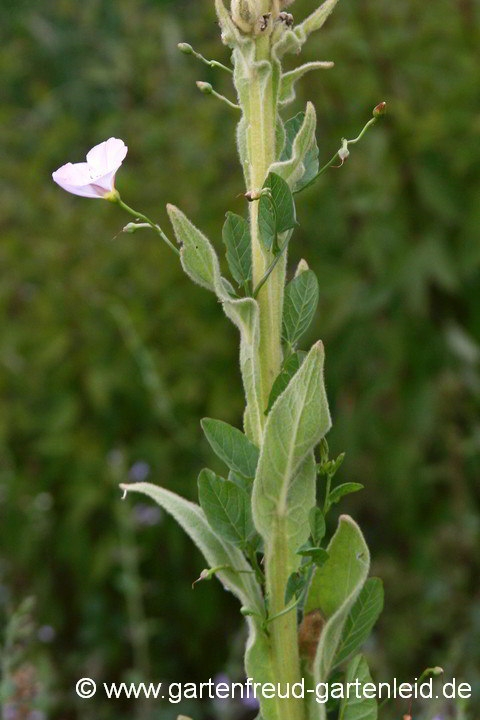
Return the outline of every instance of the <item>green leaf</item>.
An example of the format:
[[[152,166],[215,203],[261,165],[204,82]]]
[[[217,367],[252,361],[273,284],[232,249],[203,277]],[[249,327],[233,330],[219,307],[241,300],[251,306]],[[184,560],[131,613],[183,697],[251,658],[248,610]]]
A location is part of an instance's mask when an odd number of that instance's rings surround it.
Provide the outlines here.
[[[243,490],[250,496],[252,492],[253,486],[253,482],[251,478],[249,479],[241,475],[237,474],[232,471],[228,472],[228,479],[234,483]]]
[[[286,123],[286,139],[285,148],[279,161],[272,164],[270,170],[283,178],[288,184],[292,192],[296,192],[309,182],[318,173],[318,148],[316,140],[316,114],[312,103],[307,103],[306,112],[296,116]]]
[[[362,490],[364,487],[362,484],[354,482],[348,482],[340,485],[333,489],[329,494],[327,503],[329,507],[330,506],[340,501],[340,499],[346,495]]]
[[[345,678],[346,687],[350,689],[340,703],[340,707],[338,720],[377,720],[378,712],[377,702],[375,698],[364,697],[362,691],[363,686],[368,683],[373,683],[366,660],[362,655],[358,655],[351,660],[348,666]],[[352,689],[356,686],[348,685],[349,682],[355,684],[358,679],[360,686],[360,693]]]
[[[220,277],[218,258],[208,239],[186,217],[177,207],[168,204],[167,211],[177,239],[181,245],[180,256],[182,267],[192,280],[202,286],[214,292],[218,292],[218,284]]]
[[[282,337],[289,345],[294,346],[309,326],[314,316],[318,302],[319,291],[318,282],[316,277],[311,269],[301,273],[288,283],[285,292],[284,308],[282,330]]]
[[[241,475],[247,478],[254,478],[258,461],[259,451],[255,445],[239,430],[225,422],[219,420],[208,418],[204,418],[201,422],[201,426],[210,445],[219,458],[223,460],[232,471]]]
[[[205,469],[200,472],[198,480],[199,502],[213,530],[222,538],[241,548],[245,548],[249,539],[253,535],[254,529],[251,514],[251,507],[249,495],[232,481],[223,479],[210,470]]]
[[[298,598],[303,591],[307,582],[308,578],[305,574],[297,571],[294,571],[289,577],[287,581],[284,599],[285,606],[286,604],[287,606],[294,597]]]
[[[305,613],[319,609],[327,620],[322,631],[313,665],[314,683],[327,682],[348,616],[368,576],[370,560],[369,551],[359,527],[349,516],[344,515],[339,518],[339,525],[327,549],[329,556],[327,562],[316,570],[309,588],[305,606]],[[320,706],[317,710],[319,720],[325,720],[325,709]]]
[[[312,538],[315,545],[319,546],[325,535],[326,529],[325,519],[322,510],[318,507],[313,507],[310,511],[308,516],[311,533]]]
[[[264,184],[263,189],[268,189],[270,192],[269,196],[263,195],[259,201],[259,228],[262,241],[268,249],[275,249],[277,245],[277,235],[293,228],[296,223],[295,206],[292,193],[287,183],[280,176],[270,171]]]
[[[291,354],[285,362],[281,371],[273,383],[269,398],[266,414],[268,414],[276,400],[286,388],[292,378],[300,367],[306,355],[306,353],[300,351]]]
[[[241,338],[240,349],[240,363],[247,404],[244,419],[246,433],[259,444],[262,438],[264,417],[264,405],[262,397],[260,364],[258,350],[260,341],[259,324],[259,306],[253,298],[232,298],[225,286],[224,280],[221,276],[217,257],[213,248],[208,240],[186,217],[177,207],[168,204],[167,208],[177,239],[183,245],[180,252],[182,266],[187,274],[197,283],[215,292],[222,303],[225,314],[239,329]]]
[[[293,144],[298,132],[304,121],[305,116],[305,112],[301,111],[285,122],[285,141],[282,153],[279,160],[282,162],[289,160],[292,156]]]
[[[327,61],[313,61],[299,66],[293,70],[283,74],[281,80],[279,94],[279,104],[287,104],[292,102],[295,98],[295,83],[299,80],[307,73],[313,70],[322,69],[331,69],[335,63]]]
[[[335,657],[334,666],[338,666],[357,651],[368,638],[375,624],[383,609],[384,594],[382,581],[378,578],[369,578],[366,583],[351,610],[346,621]]]
[[[262,196],[259,201],[259,212],[258,221],[260,237],[265,248],[272,251],[278,247],[277,238],[276,209],[272,198],[268,196]]]
[[[222,232],[223,241],[226,247],[226,256],[230,271],[234,279],[240,287],[244,286],[251,280],[252,274],[252,266],[251,243],[250,231],[248,222],[242,217],[231,212],[227,212],[225,221]]]
[[[324,549],[319,547],[309,546],[302,546],[298,551],[297,549],[297,554],[303,557],[308,557],[317,565],[323,565],[328,559],[328,552]]]
[[[311,349],[304,362],[280,397],[276,401],[267,419],[252,495],[254,523],[267,544],[273,541],[280,524],[287,523],[284,529],[289,537],[289,562],[294,565],[290,571],[294,570],[299,559],[295,555],[296,549],[309,537],[308,513],[315,501],[315,480],[312,486],[312,468],[315,475],[315,464],[312,450],[330,427],[331,423],[323,378],[324,351],[322,343],[317,343]]]
[[[198,505],[187,500],[166,489],[144,482],[121,485],[123,490],[149,496],[177,521],[197,546],[202,553],[210,567],[227,566],[233,569],[222,569],[217,574],[220,581],[240,599],[241,603],[261,614],[263,613],[263,597],[259,586],[252,572],[251,567],[240,550],[220,538],[210,526],[203,511]]]
[[[297,39],[300,49],[310,34],[320,29],[326,21],[338,2],[338,0],[324,0],[324,2],[301,23],[294,28],[293,32]]]

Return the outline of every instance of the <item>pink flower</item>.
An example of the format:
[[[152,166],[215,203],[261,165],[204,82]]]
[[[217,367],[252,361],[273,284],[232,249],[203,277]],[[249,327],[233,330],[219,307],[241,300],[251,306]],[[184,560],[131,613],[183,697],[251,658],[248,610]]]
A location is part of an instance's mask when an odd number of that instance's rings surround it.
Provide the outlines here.
[[[111,194],[116,194],[114,185],[115,175],[127,154],[128,148],[122,140],[115,138],[111,138],[91,148],[86,157],[86,162],[73,164],[67,163],[51,174],[53,180],[66,191],[79,196],[94,198],[107,198]]]

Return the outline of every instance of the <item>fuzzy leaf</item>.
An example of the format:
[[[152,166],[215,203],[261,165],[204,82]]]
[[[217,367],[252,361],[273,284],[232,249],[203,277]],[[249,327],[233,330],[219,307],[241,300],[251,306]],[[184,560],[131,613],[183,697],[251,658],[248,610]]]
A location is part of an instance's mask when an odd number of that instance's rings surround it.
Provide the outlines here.
[[[248,222],[242,217],[228,211],[222,232],[223,241],[226,247],[226,256],[230,271],[234,279],[241,288],[243,286],[250,281],[252,274],[252,263],[250,231]]]
[[[279,522],[286,522],[288,527],[290,557],[295,555],[295,551],[308,537],[308,512],[314,503],[314,480],[312,481],[312,465],[315,474],[315,465],[312,450],[329,429],[331,424],[323,377],[324,350],[321,343],[317,343],[311,349],[301,367],[293,377],[286,389],[274,404],[266,422],[263,441],[252,496],[254,523],[267,544],[272,541]],[[302,473],[306,473],[306,478],[301,477]],[[308,477],[308,489],[305,481]]]
[[[310,34],[320,29],[326,21],[338,2],[338,0],[325,0],[321,6],[319,7],[300,24],[294,28],[293,32],[296,37],[300,47],[303,45]]]
[[[244,421],[246,433],[259,445],[261,441],[263,427],[264,409],[261,388],[261,377],[258,350],[260,341],[259,328],[259,306],[253,298],[232,298],[226,288],[220,273],[218,260],[214,250],[207,238],[194,226],[178,208],[169,204],[167,208],[178,241],[182,244],[181,253],[181,262],[185,271],[194,281],[215,292],[222,304],[225,314],[236,325],[240,332],[240,363],[247,404]]]
[[[329,69],[333,67],[334,63],[329,61],[315,61],[304,64],[298,67],[293,70],[282,75],[281,80],[279,94],[279,104],[287,104],[291,102],[295,99],[295,83],[307,73],[313,70],[320,69]]]
[[[282,329],[282,337],[289,345],[294,346],[307,329],[313,319],[318,303],[319,290],[317,278],[311,269],[301,273],[292,280],[287,286],[285,292],[284,309]]]
[[[220,275],[218,259],[214,250],[206,236],[192,224],[180,210],[172,205],[167,205],[167,210],[177,239],[181,245],[180,258],[183,269],[196,283],[216,293]]]
[[[348,666],[345,678],[345,683],[354,683],[358,680],[360,684],[360,692],[350,691],[340,704],[338,720],[377,720],[378,714],[378,706],[375,698],[364,697],[361,688],[368,683],[373,683],[366,660],[362,655],[358,655],[351,660]]]
[[[348,616],[368,576],[370,560],[369,551],[362,534],[356,523],[348,516],[344,515],[339,518],[339,525],[327,549],[329,558],[325,564],[317,569],[311,582],[305,606],[305,613],[319,609],[327,620],[322,631],[313,665],[314,683],[327,682]],[[319,720],[324,720],[326,716],[325,707],[319,706],[316,713]]]
[[[280,175],[288,184],[291,189],[296,192],[309,182],[318,173],[318,149],[316,139],[316,114],[313,105],[309,102],[306,107],[306,112],[296,116],[286,123],[286,143],[280,161],[274,163],[270,166],[270,171]]]
[[[216,567],[226,565],[234,569],[220,569],[216,574],[225,587],[236,595],[242,604],[263,618],[264,612],[264,603],[262,593],[249,564],[240,550],[219,538],[210,527],[203,511],[199,506],[167,490],[149,483],[137,483],[129,485],[121,485],[122,489],[147,495],[157,502],[164,510],[173,516],[201,551],[210,567]],[[247,620],[249,634],[246,651],[245,662],[248,677],[255,677],[260,683],[273,682],[275,677],[271,664],[269,646],[265,635],[260,626],[258,619],[250,616]],[[261,703],[265,720],[276,720],[275,701],[269,700]]]
[[[369,578],[366,582],[347,618],[335,657],[334,666],[338,666],[346,660],[349,656],[354,654],[368,638],[375,623],[383,610],[384,594],[382,581],[378,578]]]
[[[227,566],[233,569],[223,569],[218,572],[217,576],[225,587],[235,594],[243,604],[262,614],[263,612],[263,600],[260,588],[251,571],[251,567],[244,557],[241,551],[220,538],[211,528],[203,511],[199,506],[166,489],[144,482],[132,484],[121,485],[122,489],[128,492],[140,493],[149,496],[177,521],[197,546],[202,553],[210,567]]]
[[[201,422],[201,426],[210,445],[219,458],[223,460],[232,471],[241,475],[247,478],[254,478],[258,461],[259,451],[255,445],[238,429],[222,421],[209,418],[204,418]]]
[[[240,548],[245,548],[254,531],[251,515],[250,499],[247,493],[232,481],[223,479],[210,470],[204,468],[198,477],[199,500],[202,508],[212,529],[222,538]]]

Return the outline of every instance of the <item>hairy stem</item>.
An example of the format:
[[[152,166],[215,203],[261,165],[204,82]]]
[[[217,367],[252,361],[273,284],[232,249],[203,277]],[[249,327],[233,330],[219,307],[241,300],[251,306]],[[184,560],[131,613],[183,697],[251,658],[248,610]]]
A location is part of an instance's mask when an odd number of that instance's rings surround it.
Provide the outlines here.
[[[281,368],[282,360],[281,333],[286,266],[286,250],[277,257],[262,245],[258,224],[259,202],[250,202],[253,271],[252,284],[257,289],[256,297],[260,310],[260,343],[259,358],[263,407],[267,407],[271,387]],[[296,611],[285,613],[285,590],[288,578],[288,544],[285,524],[279,520],[275,535],[275,540],[267,550],[266,559],[266,581],[270,616],[272,620],[269,626],[271,660],[276,682],[280,683],[283,692],[301,679],[298,649]],[[250,191],[258,191],[263,187],[270,165],[276,160],[276,135],[277,101],[268,38],[259,38],[257,42],[255,63],[251,68],[249,80],[247,141],[248,145]],[[277,720],[304,720],[304,707],[302,701],[291,698],[277,699]],[[270,62],[270,71],[263,65],[264,61]]]
[[[271,74],[266,76],[258,63],[269,59],[269,47],[261,37],[257,45],[257,61],[251,69],[249,89],[249,109],[248,150],[250,161],[250,190],[257,191],[262,188],[270,166],[275,160],[276,101]],[[270,390],[275,379],[280,371],[282,359],[281,342],[281,327],[284,285],[286,264],[284,255],[276,265],[268,280],[259,290],[257,298],[260,310],[260,364],[263,406],[267,407]],[[273,254],[262,246],[258,223],[259,203],[255,201],[250,204],[250,220],[252,240],[253,287],[258,287],[275,258]]]

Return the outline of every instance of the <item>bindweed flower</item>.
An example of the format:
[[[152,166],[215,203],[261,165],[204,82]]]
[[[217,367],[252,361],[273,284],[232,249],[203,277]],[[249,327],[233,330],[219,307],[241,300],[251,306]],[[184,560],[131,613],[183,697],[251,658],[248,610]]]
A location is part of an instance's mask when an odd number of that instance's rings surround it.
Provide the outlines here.
[[[53,180],[66,191],[79,196],[94,198],[115,199],[116,193],[114,184],[116,172],[120,167],[129,149],[121,139],[111,138],[91,148],[86,157],[86,162],[73,164],[67,163],[51,174]]]

